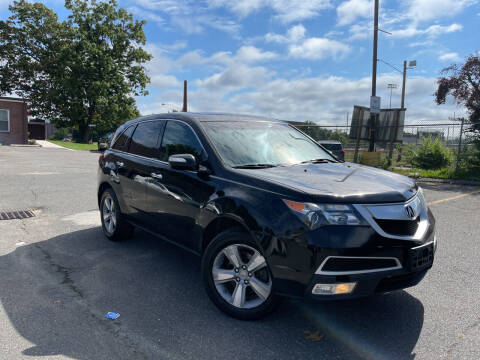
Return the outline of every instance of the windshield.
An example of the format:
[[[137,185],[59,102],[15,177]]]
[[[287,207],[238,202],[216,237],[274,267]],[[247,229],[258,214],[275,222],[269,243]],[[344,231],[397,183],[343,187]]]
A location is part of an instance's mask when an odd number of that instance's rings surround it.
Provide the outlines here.
[[[246,122],[203,122],[208,135],[225,163],[233,167],[252,165],[291,165],[319,159],[335,160],[329,154],[314,142],[297,130],[287,124],[277,123],[244,121]]]

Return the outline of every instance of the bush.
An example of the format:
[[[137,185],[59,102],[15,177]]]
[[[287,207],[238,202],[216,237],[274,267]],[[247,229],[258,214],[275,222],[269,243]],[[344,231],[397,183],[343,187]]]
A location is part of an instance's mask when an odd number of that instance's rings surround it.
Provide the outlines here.
[[[50,139],[53,140],[62,140],[66,137],[71,136],[71,132],[69,128],[60,128],[56,130],[55,133],[50,136]]]
[[[450,149],[438,138],[427,137],[423,139],[418,147],[409,147],[407,154],[407,158],[411,164],[415,167],[428,170],[433,169],[438,169],[447,167],[453,162],[453,155]]]

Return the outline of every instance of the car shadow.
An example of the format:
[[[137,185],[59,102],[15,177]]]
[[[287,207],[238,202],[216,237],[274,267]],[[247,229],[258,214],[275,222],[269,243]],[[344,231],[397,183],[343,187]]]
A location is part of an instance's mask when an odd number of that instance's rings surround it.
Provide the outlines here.
[[[380,358],[413,359],[412,353],[423,326],[424,310],[421,301],[404,291],[353,301],[329,302],[315,304],[291,300],[284,300],[279,309],[266,319],[254,322],[245,322],[230,318],[217,310],[206,296],[200,277],[200,261],[198,257],[140,231],[129,242],[113,243],[104,239],[99,227],[58,235],[46,241],[25,245],[0,258],[0,300],[14,330],[33,345],[23,350],[23,355],[36,357],[60,354],[77,359],[133,359],[140,358],[205,359],[243,359],[247,358],[278,359]],[[109,311],[121,313],[117,320],[108,320],[103,317]]]

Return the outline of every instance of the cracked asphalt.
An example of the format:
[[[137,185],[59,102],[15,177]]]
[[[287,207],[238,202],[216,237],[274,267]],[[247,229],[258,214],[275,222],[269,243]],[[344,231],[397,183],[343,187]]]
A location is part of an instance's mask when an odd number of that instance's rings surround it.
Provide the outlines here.
[[[286,300],[272,316],[258,322],[243,322],[226,317],[209,302],[200,280],[200,260],[193,255],[140,231],[128,242],[117,244],[106,241],[101,232],[96,200],[96,174],[98,154],[59,149],[0,147],[0,210],[35,209],[36,217],[23,220],[0,221],[0,359],[305,359],[480,359],[480,192],[436,204],[431,207],[437,219],[438,249],[434,266],[422,283],[413,288],[360,300],[315,304]],[[478,188],[438,184],[422,184],[429,202],[472,192]],[[109,320],[102,317],[109,311],[120,312],[119,319]]]

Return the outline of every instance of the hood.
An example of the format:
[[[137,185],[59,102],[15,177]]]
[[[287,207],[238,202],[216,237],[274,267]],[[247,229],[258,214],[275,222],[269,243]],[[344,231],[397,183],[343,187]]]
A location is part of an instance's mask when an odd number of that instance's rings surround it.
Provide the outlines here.
[[[279,185],[300,191],[311,196],[320,198],[311,201],[321,201],[327,198],[332,202],[366,203],[403,202],[411,198],[417,192],[417,186],[415,182],[407,177],[379,169],[351,163],[321,163],[319,164],[306,164],[260,169],[243,169],[238,171],[261,180],[273,182]]]

